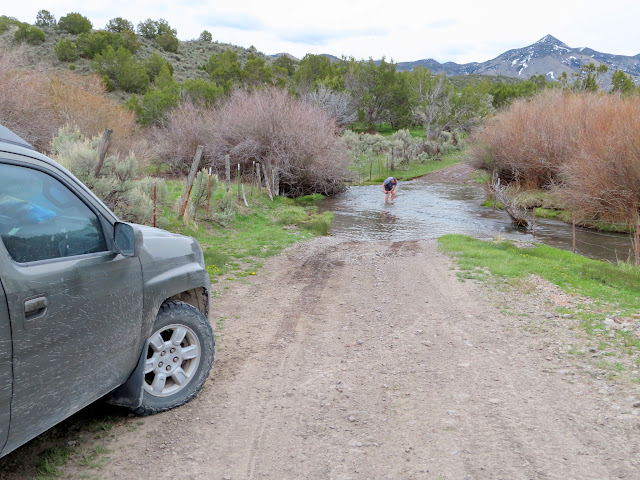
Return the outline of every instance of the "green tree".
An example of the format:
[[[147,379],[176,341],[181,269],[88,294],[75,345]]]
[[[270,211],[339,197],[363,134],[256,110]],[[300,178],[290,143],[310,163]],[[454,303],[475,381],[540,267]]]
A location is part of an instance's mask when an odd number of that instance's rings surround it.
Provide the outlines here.
[[[202,79],[186,79],[180,89],[180,97],[183,101],[188,100],[194,103],[208,106],[212,105],[220,98],[224,95],[224,89],[212,82]]]
[[[79,13],[70,13],[65,16],[60,18],[58,22],[58,29],[64,32],[77,35],[82,33],[86,33],[90,32],[92,28],[92,24],[89,19],[83,16]]]
[[[242,71],[242,79],[244,84],[250,87],[256,87],[265,84],[271,84],[273,80],[273,72],[264,59],[257,56],[253,53],[251,53],[245,62]]]
[[[168,33],[163,33],[156,36],[155,39],[156,43],[164,50],[168,52],[177,53],[179,46],[179,41],[175,35]]]
[[[127,106],[135,112],[137,122],[143,125],[161,124],[166,117],[167,113],[178,105],[180,101],[180,90],[179,86],[172,78],[167,66],[165,64],[162,68],[157,78],[155,87],[150,89],[145,92],[141,100],[135,95],[127,102]]]
[[[76,41],[76,45],[79,55],[86,58],[93,59],[97,54],[101,53],[110,45],[117,50],[120,46],[124,46],[118,35],[114,33],[106,31],[96,31],[91,33],[83,33],[79,35]]]
[[[284,70],[287,76],[292,77],[295,73],[296,69],[295,67],[295,63],[293,59],[286,55],[281,55],[274,61],[273,66],[278,67]]]
[[[455,129],[468,130],[473,126],[477,125],[482,119],[488,116],[492,112],[491,95],[487,93],[481,86],[472,84],[453,94],[450,99],[448,117],[446,122],[443,126],[443,130],[448,129],[452,130]]]
[[[144,62],[147,74],[151,82],[155,82],[155,80],[160,73],[162,68],[166,66],[169,70],[170,75],[173,75],[173,65],[169,62],[156,53],[155,52],[147,58]]]
[[[238,58],[237,54],[234,50],[229,49],[216,54],[212,54],[207,63],[200,68],[209,74],[211,80],[224,89],[225,93],[229,92],[233,87],[234,84],[239,84],[242,79],[242,68]]]
[[[621,70],[617,70],[613,75],[612,80],[612,86],[611,93],[617,93],[623,96],[628,96],[632,94],[636,91],[636,87],[632,77],[627,75]]]
[[[67,38],[61,38],[54,48],[54,51],[59,61],[71,62],[74,61],[78,58],[78,51],[75,43],[71,40]]]
[[[140,41],[135,33],[131,30],[124,30],[118,33],[124,43],[125,48],[133,53],[135,53],[140,49],[141,45]]]
[[[149,18],[144,21],[139,23],[137,27],[138,33],[144,37],[150,39],[154,39],[158,36],[163,35],[170,35],[175,37],[177,34],[177,30],[173,29],[165,19],[153,20]]]
[[[160,19],[156,21],[157,36],[158,35],[168,35],[177,36],[177,30],[172,28],[169,24],[165,19],[160,18]]]
[[[121,33],[125,31],[134,31],[134,27],[133,23],[127,20],[122,17],[116,17],[110,20],[109,20],[105,28],[108,31],[116,33]]]
[[[416,67],[413,71],[409,73],[407,81],[413,97],[413,114],[417,121],[424,125],[426,138],[431,139],[438,135],[443,127],[447,122],[450,112],[450,99],[453,93],[453,86],[447,78],[446,74],[442,73],[435,76],[429,69],[422,67]]]
[[[593,62],[582,66],[579,72],[575,74],[576,80],[572,88],[577,91],[588,91],[595,92],[599,90],[598,77],[608,71],[608,66],[605,64],[601,64],[597,66]]]
[[[36,16],[36,20],[35,25],[42,28],[45,27],[51,28],[56,27],[57,23],[55,18],[49,11],[45,10],[40,10]]]
[[[333,71],[330,58],[322,55],[307,54],[300,62],[299,69],[295,72],[294,79],[295,88],[298,93],[303,94],[315,89],[322,83],[333,75]]]
[[[140,47],[139,41],[133,32],[126,30],[121,33],[117,33],[109,31],[100,30],[89,33],[83,33],[79,35],[76,41],[76,45],[79,55],[86,58],[92,59],[99,53],[103,53],[107,46],[112,46],[115,51],[121,47],[125,48],[134,54]]]
[[[392,62],[387,62],[384,57],[378,66],[371,58],[366,62],[358,62],[352,61],[344,79],[345,89],[350,92],[357,108],[359,120],[367,124],[371,130],[376,123],[391,121],[390,111],[394,110],[394,119],[407,118],[410,112],[409,97],[398,83],[398,78],[396,74],[396,65]]]
[[[14,40],[19,43],[25,42],[34,45],[42,44],[45,40],[45,35],[43,31],[39,28],[25,23],[20,23],[18,28],[14,35]]]
[[[205,30],[199,35],[198,41],[208,42],[212,42],[212,35],[209,31]]]
[[[498,83],[490,85],[486,92],[491,94],[493,98],[492,103],[493,107],[497,109],[507,106],[517,98],[531,98],[541,90],[548,87],[549,83],[542,74],[537,76],[533,76],[529,79],[518,83]]]
[[[157,29],[156,22],[150,18],[143,21],[139,22],[137,26],[137,33],[144,37],[148,39],[154,39],[157,34]]]
[[[97,71],[100,75],[106,75],[113,83],[115,87],[130,93],[143,93],[149,88],[149,78],[144,64],[136,61],[132,53],[123,47],[114,50],[112,46],[108,45],[103,53],[96,55],[91,63],[92,68]]]
[[[389,89],[389,98],[386,99],[387,103],[388,116],[388,120],[392,127],[396,129],[408,128],[412,123],[412,96],[408,84],[406,76],[396,73],[395,77],[392,84]]]

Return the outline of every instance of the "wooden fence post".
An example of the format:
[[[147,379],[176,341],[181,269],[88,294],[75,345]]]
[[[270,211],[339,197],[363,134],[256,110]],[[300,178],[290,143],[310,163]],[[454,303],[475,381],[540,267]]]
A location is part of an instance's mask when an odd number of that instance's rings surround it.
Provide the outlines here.
[[[245,206],[248,207],[249,207],[246,197],[245,192],[244,186],[242,183],[241,187],[242,193],[242,197],[244,201]]]
[[[252,197],[253,193],[253,189],[255,182],[255,159],[252,163],[251,178],[251,187],[250,194]]]
[[[210,203],[210,198],[211,182],[212,170],[210,166],[209,168],[208,177],[207,196],[207,202],[206,211],[207,215],[209,213]]]
[[[576,218],[572,217],[572,227],[573,247],[573,253],[576,253],[576,224],[575,219]]]
[[[640,265],[640,224],[639,222],[636,226],[635,237],[636,265]]]
[[[198,145],[192,164],[190,172],[188,177],[183,197],[181,201],[181,206],[179,212],[179,216],[181,217],[185,214],[189,198],[193,183],[195,179],[198,169],[203,149],[203,145]]]
[[[256,164],[257,183],[257,187],[259,191],[260,191],[262,187],[261,172],[260,168],[260,164],[258,161]]]
[[[225,161],[226,181],[226,192],[230,192],[230,157],[227,153],[227,155],[225,155]]]
[[[97,176],[102,168],[113,131],[113,130],[107,128],[104,131],[99,145],[98,152],[98,160],[95,167],[94,171],[94,175]]]
[[[264,178],[266,186],[270,198],[273,202],[273,197],[269,180],[269,176],[266,169],[265,165],[263,163],[262,168],[263,168]]]
[[[240,163],[238,163],[237,166],[237,186],[238,186],[237,190],[237,195],[238,199],[241,199],[240,182]]]

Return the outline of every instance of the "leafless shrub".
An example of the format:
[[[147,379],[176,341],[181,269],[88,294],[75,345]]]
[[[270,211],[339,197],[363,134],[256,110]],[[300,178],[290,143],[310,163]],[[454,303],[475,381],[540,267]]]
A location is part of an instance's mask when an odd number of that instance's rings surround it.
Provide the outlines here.
[[[523,187],[552,188],[564,199],[566,206],[585,222],[602,221],[637,223],[640,205],[640,97],[622,98],[617,96],[588,93],[576,94],[549,90],[530,101],[515,101],[509,109],[497,115],[475,133],[471,155],[476,165],[482,165],[498,173],[504,181],[517,180]]]
[[[329,117],[334,119],[339,127],[343,128],[353,123],[357,120],[357,114],[351,95],[347,92],[336,92],[322,84],[318,88],[307,93],[302,96],[303,100],[318,106],[327,113]]]
[[[198,145],[206,145],[210,143],[215,113],[212,109],[203,107],[189,102],[184,102],[167,114],[167,119],[162,126],[154,127],[149,131],[149,143],[154,154],[155,159],[170,166],[174,172],[188,173]]]
[[[253,160],[266,166],[272,178],[277,178],[280,191],[289,197],[315,193],[331,194],[344,189],[344,181],[351,175],[347,168],[348,155],[344,144],[337,135],[335,122],[323,111],[314,105],[296,100],[280,89],[272,88],[253,92],[236,91],[218,111],[211,130],[210,155],[215,164],[223,164],[225,155],[229,155],[233,164],[242,164],[244,171],[250,171]]]
[[[474,134],[471,158],[497,172],[502,179],[509,181],[518,181],[527,187],[546,187],[556,182],[560,165],[569,158],[578,141],[577,135],[580,126],[568,118],[575,109],[572,97],[556,90],[539,96],[532,101],[520,100],[513,103],[509,109],[492,118]]]
[[[111,151],[128,151],[134,148],[137,137],[133,113],[125,110],[119,105],[104,96],[104,90],[100,81],[96,76],[79,76],[70,72],[56,73],[48,73],[27,68],[24,49],[0,50],[0,122],[33,145],[37,150],[49,152],[51,141],[61,127],[68,125],[76,125],[86,136],[93,136],[101,133],[106,127],[113,130]]]
[[[614,96],[597,97],[597,109],[585,118],[585,131],[579,146],[572,157],[561,169],[562,188],[560,192],[565,204],[572,209],[580,220],[587,222],[596,220],[633,225],[639,221],[640,209],[640,98],[636,97],[626,99]]]

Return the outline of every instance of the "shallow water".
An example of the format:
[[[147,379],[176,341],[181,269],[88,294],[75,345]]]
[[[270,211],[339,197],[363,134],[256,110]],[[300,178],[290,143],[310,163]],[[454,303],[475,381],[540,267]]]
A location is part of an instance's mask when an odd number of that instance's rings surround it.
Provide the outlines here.
[[[335,212],[335,221],[331,232],[336,236],[371,241],[381,240],[390,241],[432,239],[451,233],[470,235],[479,238],[501,238],[533,242],[539,242],[567,250],[572,250],[572,230],[570,225],[554,220],[537,219],[535,238],[530,229],[514,228],[506,212],[480,206],[486,197],[484,191],[476,186],[430,182],[423,179],[398,183],[396,201],[385,203],[382,187],[377,185],[351,187],[344,193],[324,200],[321,209]],[[633,259],[632,239],[630,235],[603,233],[577,228],[576,237],[576,252],[592,258],[612,261]]]

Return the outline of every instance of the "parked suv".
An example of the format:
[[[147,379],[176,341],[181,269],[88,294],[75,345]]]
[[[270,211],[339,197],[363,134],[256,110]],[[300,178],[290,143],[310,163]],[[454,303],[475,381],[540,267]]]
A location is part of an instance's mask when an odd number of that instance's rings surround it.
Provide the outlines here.
[[[121,222],[90,190],[56,162],[38,153],[25,141],[0,124],[0,456],[5,455],[100,397],[143,414],[157,413],[184,404],[197,394],[209,374],[214,354],[214,338],[209,321],[210,283],[201,248],[194,239],[149,227]]]

